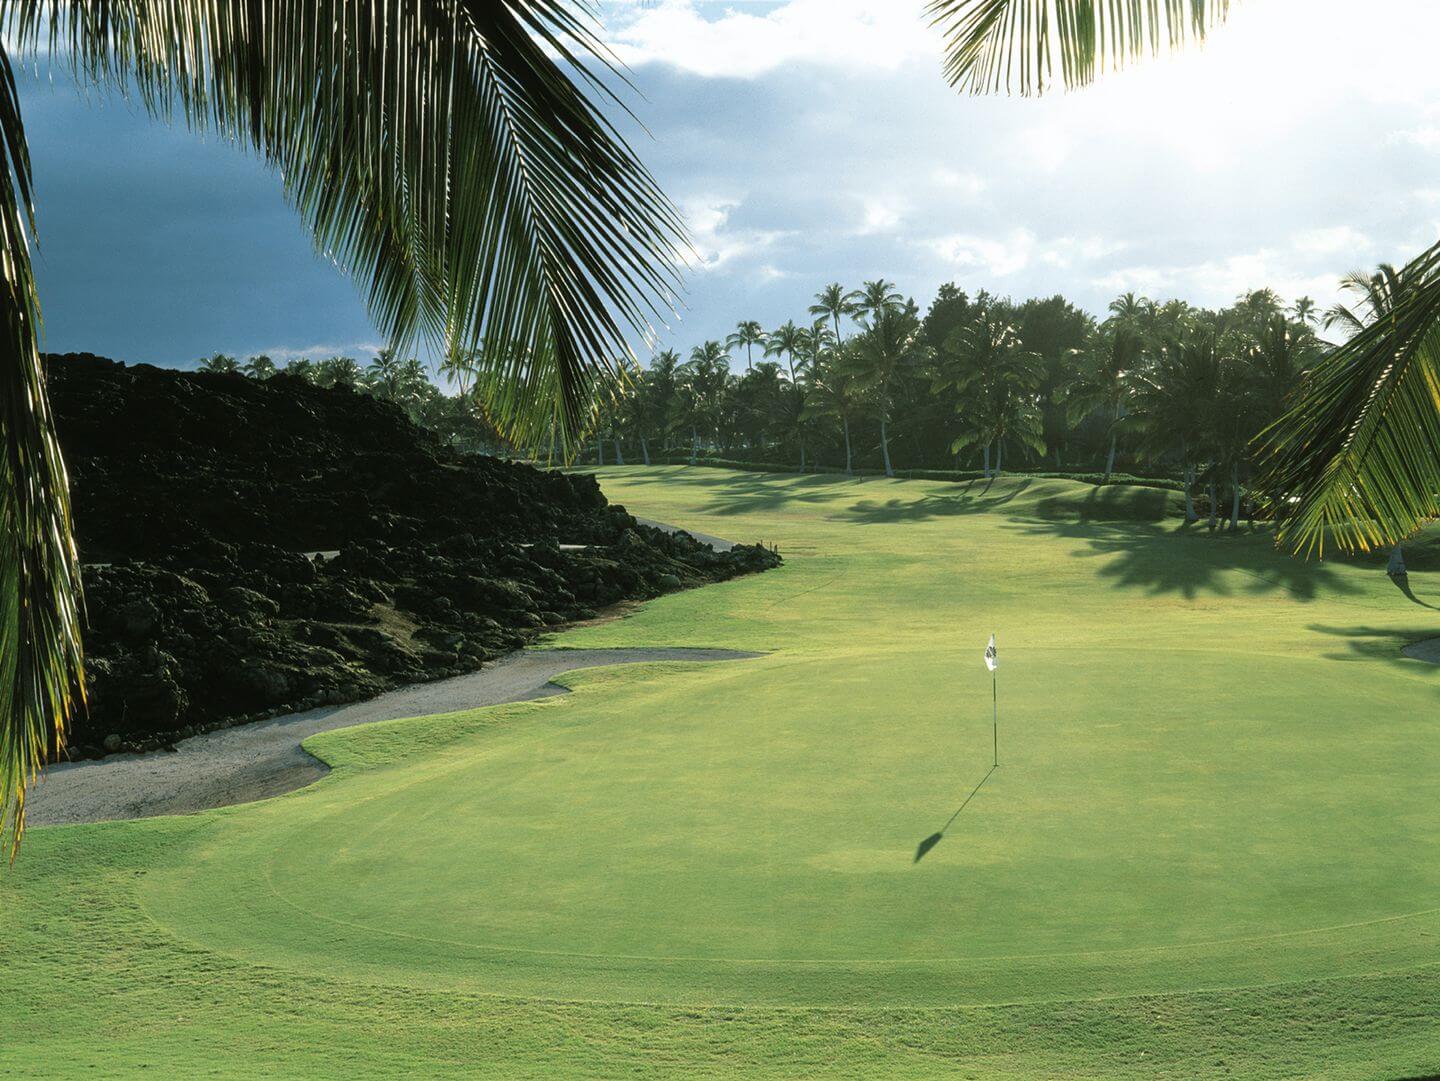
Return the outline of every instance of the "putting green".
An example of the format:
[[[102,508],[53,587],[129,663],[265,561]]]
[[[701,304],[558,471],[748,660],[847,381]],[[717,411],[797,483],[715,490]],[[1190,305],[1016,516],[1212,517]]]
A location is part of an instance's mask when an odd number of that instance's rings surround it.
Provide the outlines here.
[[[673,468],[605,470],[606,492],[636,512],[720,535],[778,543],[787,563],[778,571],[664,599],[623,620],[563,634],[555,647],[686,645],[767,650],[765,658],[737,663],[648,665],[571,674],[569,697],[328,733],[306,744],[337,768],[322,783],[284,798],[181,820],[35,830],[16,870],[0,881],[0,942],[23,937],[100,847],[114,878],[90,905],[100,922],[143,924],[180,990],[208,963],[264,981],[324,980],[363,995],[430,995],[439,1014],[479,996],[596,1008],[926,1008],[1031,1005],[1051,1012],[1105,999],[1269,989],[1329,987],[1348,1002],[1365,980],[1414,978],[1440,959],[1440,759],[1433,666],[1400,658],[1399,646],[1440,626],[1371,564],[1304,565],[1274,553],[1265,535],[1213,536],[1165,517],[1169,492],[1022,479],[970,485],[780,477]],[[1121,1037],[1066,1060],[1047,1035],[1005,1069],[1123,1072]],[[999,768],[991,772],[991,684],[980,655],[992,630],[1001,648]],[[1313,1033],[1318,1061],[1367,1062],[1334,1031]],[[57,995],[78,981],[37,965],[30,976]],[[860,1068],[841,1045],[810,1067]],[[909,1023],[896,1015],[875,1024],[903,1044]],[[917,843],[945,827],[945,836],[916,863]]]

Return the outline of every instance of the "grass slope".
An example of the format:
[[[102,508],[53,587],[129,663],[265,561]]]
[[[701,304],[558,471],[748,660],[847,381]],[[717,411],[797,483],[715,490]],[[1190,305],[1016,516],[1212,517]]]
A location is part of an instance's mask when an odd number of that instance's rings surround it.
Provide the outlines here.
[[[1275,554],[1264,535],[1212,536],[1166,518],[1168,492],[1021,479],[970,485],[765,476],[679,467],[604,471],[606,493],[636,512],[735,539],[777,542],[788,561],[780,571],[662,599],[624,621],[567,632],[555,647],[690,645],[772,650],[767,658],[728,665],[647,665],[570,675],[571,697],[329,733],[306,744],[337,768],[319,785],[274,801],[187,818],[33,831],[18,865],[0,879],[0,1075],[373,1076],[746,1075],[1399,1077],[1440,1071],[1440,830],[1435,668],[1399,657],[1399,646],[1440,626],[1371,564],[1304,565]],[[1001,648],[1001,763],[918,865],[916,843],[945,824],[990,767],[989,681],[979,654],[992,629]]]

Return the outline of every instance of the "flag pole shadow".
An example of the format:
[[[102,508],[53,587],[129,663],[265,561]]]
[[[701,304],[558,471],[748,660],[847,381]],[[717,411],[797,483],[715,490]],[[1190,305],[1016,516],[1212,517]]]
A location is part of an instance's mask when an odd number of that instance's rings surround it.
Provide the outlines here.
[[[970,793],[952,815],[941,830],[923,839],[917,847],[912,864],[918,864],[943,838],[949,829],[998,767],[993,764]]]

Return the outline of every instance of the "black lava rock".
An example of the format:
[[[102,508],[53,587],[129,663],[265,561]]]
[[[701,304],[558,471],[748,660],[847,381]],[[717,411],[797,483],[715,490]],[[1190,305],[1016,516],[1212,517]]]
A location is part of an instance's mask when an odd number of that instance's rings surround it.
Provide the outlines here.
[[[323,389],[283,374],[266,380],[123,365],[83,353],[47,357],[47,383],[70,474],[86,591],[88,709],[72,725],[69,756],[160,746],[200,731],[306,706],[358,700],[397,685],[469,671],[559,624],[593,618],[600,607],[766,569],[780,562],[775,552],[754,545],[720,553],[687,537],[640,526],[623,508],[608,504],[594,478],[457,452],[440,445],[391,404],[345,389]]]

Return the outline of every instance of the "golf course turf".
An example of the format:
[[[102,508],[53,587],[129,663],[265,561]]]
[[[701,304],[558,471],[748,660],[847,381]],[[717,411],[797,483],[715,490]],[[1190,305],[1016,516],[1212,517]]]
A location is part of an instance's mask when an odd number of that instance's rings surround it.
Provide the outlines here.
[[[1374,561],[1303,563],[1276,553],[1264,531],[1217,536],[1173,517],[1174,492],[1018,478],[968,485],[765,475],[672,467],[601,470],[604,491],[633,512],[732,539],[778,544],[781,569],[664,598],[623,620],[571,630],[549,643],[558,648],[693,646],[765,652],[738,663],[637,665],[566,674],[571,696],[322,733],[304,745],[334,767],[317,785],[269,801],[178,818],[34,829],[0,885],[0,1076],[382,1077],[710,1075],[1408,1077],[1440,1072],[1440,668],[1400,656],[1402,646],[1440,629],[1422,570],[1407,600]],[[999,642],[999,766],[991,776],[991,684],[980,656],[992,631]],[[917,863],[916,846],[954,820]]]

